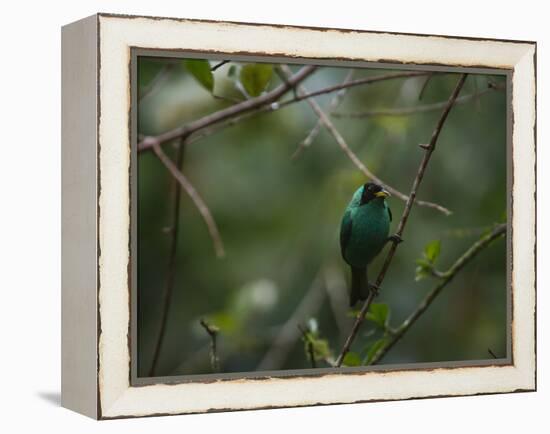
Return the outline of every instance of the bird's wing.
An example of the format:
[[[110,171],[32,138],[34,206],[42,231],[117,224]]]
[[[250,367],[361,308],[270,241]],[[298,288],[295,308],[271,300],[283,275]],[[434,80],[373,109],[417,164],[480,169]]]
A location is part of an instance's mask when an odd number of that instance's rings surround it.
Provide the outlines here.
[[[392,220],[392,214],[391,209],[388,205],[387,207],[388,213],[389,215],[389,219],[391,223]]]
[[[346,247],[351,236],[352,228],[352,222],[351,211],[347,210],[344,215],[342,219],[340,231],[340,240],[341,252],[345,260],[344,254]]]

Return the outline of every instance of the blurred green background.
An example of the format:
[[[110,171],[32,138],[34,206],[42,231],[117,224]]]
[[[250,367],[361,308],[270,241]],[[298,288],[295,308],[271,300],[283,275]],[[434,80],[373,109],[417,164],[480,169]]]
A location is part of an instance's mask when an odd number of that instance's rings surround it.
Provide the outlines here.
[[[271,112],[261,113],[186,146],[182,170],[205,200],[218,224],[227,256],[217,259],[206,227],[191,199],[182,191],[176,274],[174,291],[156,375],[211,374],[210,337],[198,322],[202,318],[219,328],[217,347],[222,372],[311,368],[297,324],[314,331],[315,337],[328,345],[325,355],[337,356],[354,320],[347,305],[348,267],[341,258],[338,237],[341,216],[354,191],[367,180],[324,129],[297,158],[290,158],[318,120],[306,101]],[[506,217],[506,103],[505,76],[470,74],[460,95],[474,95],[456,104],[448,117],[418,196],[453,210],[449,217],[431,208],[415,206],[376,303],[388,303],[391,327],[399,326],[436,282],[434,278],[415,280],[416,260],[421,257],[425,244],[440,239],[442,250],[435,267],[444,271],[481,235]],[[486,249],[453,280],[407,335],[388,353],[381,363],[435,362],[491,358],[489,348],[499,357],[506,357],[506,242],[501,238]],[[235,61],[217,68],[210,79],[203,62],[140,57],[138,68],[139,90],[139,135],[156,135],[281,84],[281,78],[270,68],[254,71],[256,81],[247,81],[247,65]],[[138,158],[139,211],[138,318],[138,376],[148,375],[158,333],[169,252],[173,178],[152,152],[141,152]],[[357,118],[333,115],[331,119],[363,163],[389,185],[408,194],[423,153],[417,144],[428,143],[442,108],[397,116],[388,114]],[[447,100],[458,79],[458,74],[434,74],[425,87],[426,77],[398,79],[350,88],[334,112],[341,114],[371,110],[423,106]],[[350,72],[349,68],[321,67],[302,84],[310,91],[342,82]],[[375,324],[367,320],[352,348],[363,359],[380,334]],[[394,231],[405,204],[396,196],[389,198]],[[377,69],[356,68],[353,77],[358,78],[396,72]],[[316,97],[316,101],[326,110],[335,93]],[[369,268],[373,280],[383,259],[383,252]],[[164,149],[174,159],[175,144],[165,144]]]

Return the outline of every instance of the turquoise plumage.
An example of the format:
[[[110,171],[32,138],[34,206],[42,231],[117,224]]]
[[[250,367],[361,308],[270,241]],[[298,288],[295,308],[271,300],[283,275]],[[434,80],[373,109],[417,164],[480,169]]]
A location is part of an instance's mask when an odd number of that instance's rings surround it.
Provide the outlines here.
[[[350,305],[353,306],[359,300],[365,300],[369,294],[370,288],[367,277],[367,266],[380,252],[388,240],[390,222],[392,218],[391,211],[385,199],[390,194],[380,186],[373,183],[367,183],[356,190],[346,209],[341,223],[340,236],[341,253],[346,263],[350,265],[352,277],[350,296]]]

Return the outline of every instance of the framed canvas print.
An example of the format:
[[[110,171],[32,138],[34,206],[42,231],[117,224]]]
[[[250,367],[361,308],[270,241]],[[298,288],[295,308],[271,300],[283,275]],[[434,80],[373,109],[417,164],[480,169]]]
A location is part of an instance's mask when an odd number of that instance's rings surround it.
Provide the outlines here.
[[[535,212],[536,44],[528,42],[99,14],[65,26],[62,32],[62,143],[62,405],[96,419],[529,391],[536,390],[535,291],[536,217]]]

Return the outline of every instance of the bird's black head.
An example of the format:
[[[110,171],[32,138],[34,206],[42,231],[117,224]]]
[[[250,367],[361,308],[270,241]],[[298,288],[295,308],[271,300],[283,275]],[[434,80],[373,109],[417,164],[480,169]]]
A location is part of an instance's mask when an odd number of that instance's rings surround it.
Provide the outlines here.
[[[361,197],[361,205],[365,204],[372,200],[379,198],[383,199],[391,195],[389,192],[379,185],[375,183],[369,182],[364,185],[363,190]]]

